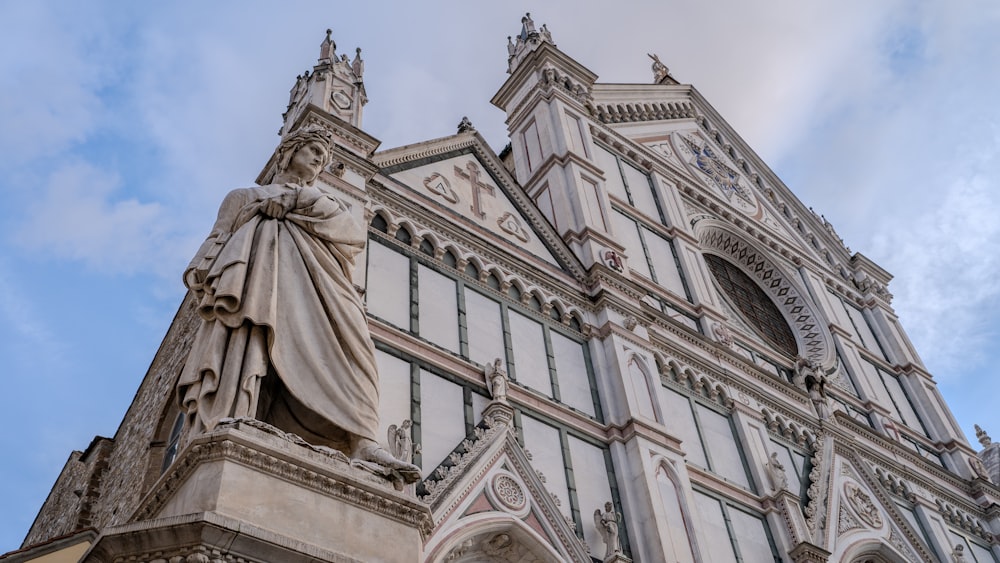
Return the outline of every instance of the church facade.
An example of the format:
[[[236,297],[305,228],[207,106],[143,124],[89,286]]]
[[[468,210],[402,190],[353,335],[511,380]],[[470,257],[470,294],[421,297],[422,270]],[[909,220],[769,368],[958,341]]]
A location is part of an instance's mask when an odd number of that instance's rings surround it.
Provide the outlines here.
[[[888,272],[846,246],[826,220],[805,207],[693,86],[678,83],[655,55],[648,84],[607,84],[555,45],[551,32],[526,16],[508,47],[508,78],[491,102],[507,113],[510,144],[497,155],[466,119],[452,136],[383,151],[363,127],[364,62],[339,55],[328,34],[315,67],[297,79],[284,116],[283,138],[305,127],[323,129],[333,140],[333,162],[318,179],[367,230],[367,248],[356,259],[353,285],[363,296],[379,374],[378,434],[389,452],[420,467],[420,480],[412,485],[255,418],[226,418],[199,436],[187,433],[175,390],[201,321],[193,295],[186,297],[116,435],[73,453],[20,548],[0,561],[127,561],[183,563],[282,561],[538,562],[1000,562],[1000,448],[981,430],[981,452],[970,447],[893,311]],[[280,165],[277,152],[257,180],[267,185]]]

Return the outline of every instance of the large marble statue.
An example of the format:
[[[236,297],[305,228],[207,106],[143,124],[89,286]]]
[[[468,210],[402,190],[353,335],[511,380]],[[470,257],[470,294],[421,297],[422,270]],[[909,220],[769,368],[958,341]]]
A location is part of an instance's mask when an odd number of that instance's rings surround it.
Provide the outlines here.
[[[375,463],[399,472],[407,482],[419,478],[418,467],[397,459],[377,444],[379,388],[374,352],[360,296],[352,283],[353,258],[365,249],[366,232],[351,215],[346,205],[315,180],[332,158],[329,134],[319,128],[306,128],[289,135],[279,146],[277,171],[270,185],[233,190],[223,200],[215,225],[184,274],[184,282],[195,293],[202,322],[176,389],[190,437],[211,430],[224,418],[257,418],[314,444],[338,450],[355,459]]]

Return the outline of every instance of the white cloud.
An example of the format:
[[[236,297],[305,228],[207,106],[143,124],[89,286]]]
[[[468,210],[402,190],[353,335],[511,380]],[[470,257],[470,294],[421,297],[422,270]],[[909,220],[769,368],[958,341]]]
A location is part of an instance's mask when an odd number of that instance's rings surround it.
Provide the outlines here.
[[[40,194],[29,204],[16,236],[22,247],[40,254],[83,261],[90,268],[108,274],[129,273],[158,270],[162,257],[160,251],[170,235],[169,221],[164,215],[162,206],[154,202],[144,203],[133,197],[116,198],[115,194],[121,188],[118,176],[99,169],[83,160],[65,163],[52,172]]]
[[[1000,335],[988,311],[996,312],[1000,300],[1000,255],[994,250],[1000,246],[1000,195],[996,190],[995,179],[979,174],[957,178],[940,196],[936,207],[917,216],[890,223],[893,228],[880,230],[873,239],[872,253],[886,257],[884,265],[898,276],[891,286],[896,295],[896,306],[925,362],[938,370],[938,379],[954,377],[962,371],[972,370],[995,351],[992,345]]]

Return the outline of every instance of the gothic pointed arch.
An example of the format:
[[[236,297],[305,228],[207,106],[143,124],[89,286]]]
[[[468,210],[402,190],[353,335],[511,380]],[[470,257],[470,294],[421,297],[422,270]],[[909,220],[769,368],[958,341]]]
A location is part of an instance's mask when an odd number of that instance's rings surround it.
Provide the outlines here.
[[[433,563],[471,563],[485,561],[529,563],[558,563],[563,561],[562,556],[535,531],[519,519],[497,512],[488,512],[470,516],[463,521],[463,525],[430,553],[426,560]]]
[[[848,563],[908,563],[908,559],[899,553],[889,545],[883,542],[875,540],[865,540],[858,543],[847,550],[842,560]]]
[[[675,561],[694,561],[694,553],[698,552],[695,530],[695,522],[692,516],[692,512],[683,493],[684,489],[681,479],[672,463],[666,457],[658,456],[653,459],[655,470],[655,478],[665,519],[665,531],[669,541],[667,543],[673,551],[672,555]]]
[[[710,269],[718,280],[717,270],[713,270],[713,263],[729,272],[740,272],[754,284],[750,291],[759,290],[759,295],[754,304],[774,308],[769,318],[762,319],[747,318],[759,332],[780,351],[791,356],[799,355],[810,359],[824,366],[832,366],[836,359],[832,338],[817,305],[813,303],[807,291],[792,273],[779,266],[771,254],[731,230],[727,224],[715,219],[702,219],[695,224],[696,233]],[[781,323],[786,326],[788,333],[782,334]],[[759,303],[761,297],[766,300],[766,304]],[[743,291],[748,288],[742,287],[734,291]],[[730,294],[726,296],[735,301]]]

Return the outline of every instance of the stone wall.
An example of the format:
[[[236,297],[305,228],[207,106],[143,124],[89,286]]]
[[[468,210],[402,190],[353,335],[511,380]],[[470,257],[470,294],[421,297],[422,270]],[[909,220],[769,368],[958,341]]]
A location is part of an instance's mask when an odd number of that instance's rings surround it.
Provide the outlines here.
[[[92,526],[92,514],[95,501],[99,498],[101,478],[107,466],[108,458],[113,446],[113,441],[107,438],[95,437],[85,452],[75,451],[71,453],[69,458],[42,506],[22,544],[21,548]]]

